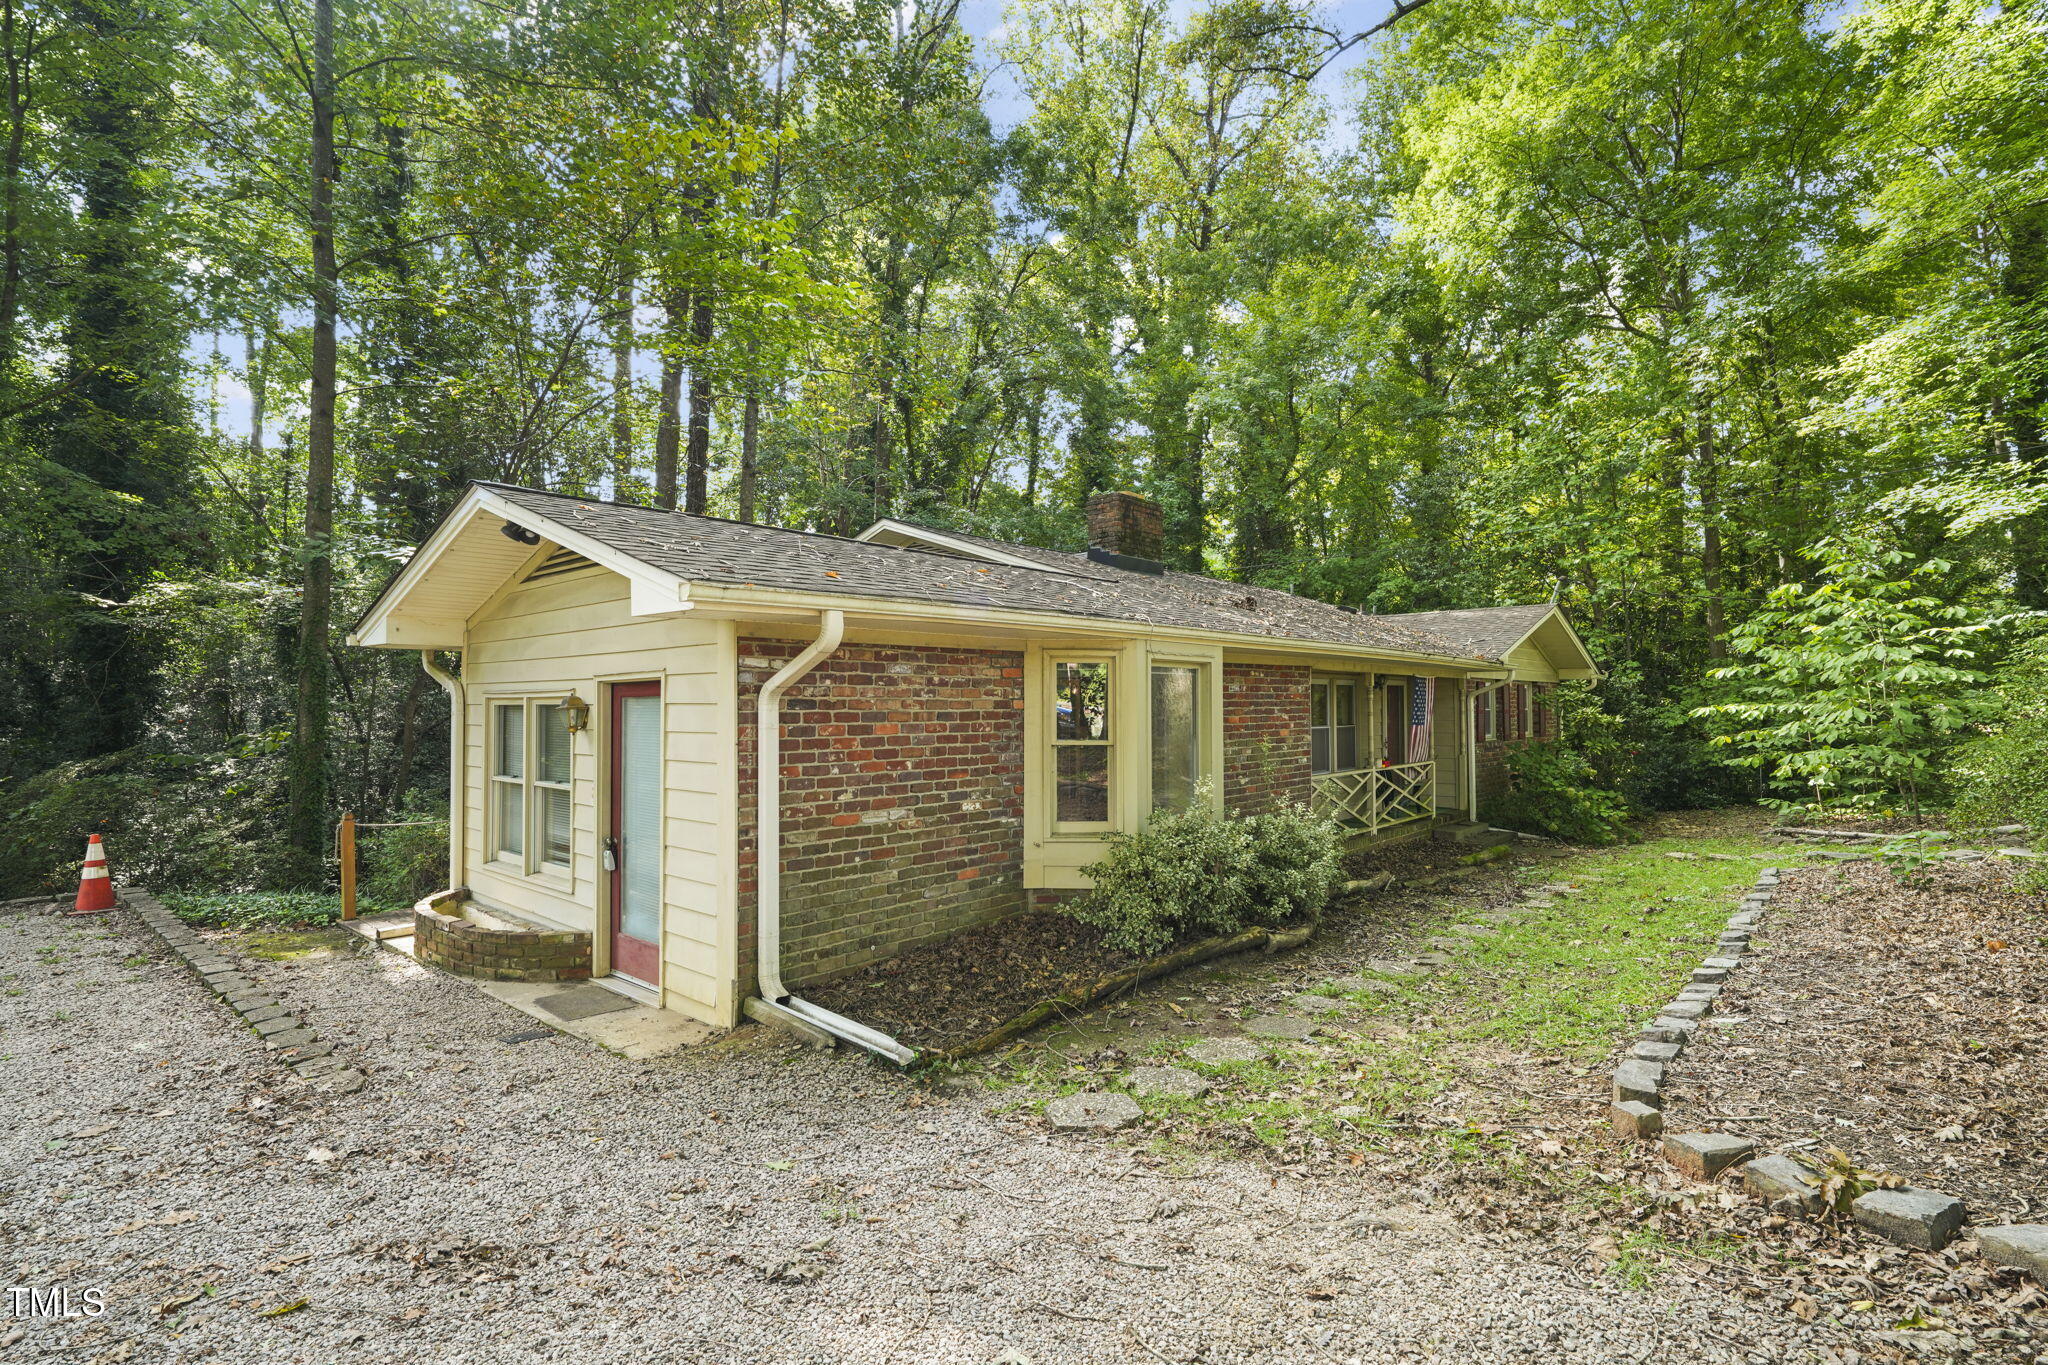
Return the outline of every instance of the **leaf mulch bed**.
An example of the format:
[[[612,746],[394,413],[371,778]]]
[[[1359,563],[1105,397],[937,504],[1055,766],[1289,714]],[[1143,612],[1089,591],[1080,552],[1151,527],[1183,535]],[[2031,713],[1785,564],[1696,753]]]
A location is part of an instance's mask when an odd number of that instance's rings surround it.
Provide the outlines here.
[[[1136,965],[1141,960],[1103,945],[1099,932],[1055,912],[1029,912],[974,928],[803,992],[812,1001],[880,1029],[921,1052],[941,1050],[976,1038],[1043,1000],[1077,985]]]
[[[1873,862],[1801,871],[1786,878],[1764,923],[1763,953],[1750,969],[1735,974],[1716,1011],[1724,1018],[1674,1070],[1673,1110],[1689,1125],[1722,1127],[1754,1137],[1766,1146],[1804,1138],[1839,1145],[1864,1167],[1891,1172],[1963,1199],[1975,1221],[2048,1222],[2048,897],[2015,890],[2015,867],[2001,859],[1944,864],[1907,884]]]

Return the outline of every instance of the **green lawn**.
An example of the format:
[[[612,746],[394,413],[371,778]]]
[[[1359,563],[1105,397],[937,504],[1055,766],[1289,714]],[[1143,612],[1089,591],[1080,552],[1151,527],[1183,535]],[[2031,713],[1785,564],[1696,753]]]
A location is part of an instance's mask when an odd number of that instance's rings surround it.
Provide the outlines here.
[[[1660,837],[1628,847],[1544,861],[1512,873],[1520,884],[1569,883],[1576,891],[1494,923],[1494,934],[1458,935],[1450,926],[1488,923],[1478,901],[1447,890],[1439,910],[1414,936],[1461,938],[1451,966],[1424,975],[1358,974],[1392,983],[1392,992],[1352,991],[1353,1009],[1329,1017],[1332,1027],[1307,1043],[1274,1042],[1264,1062],[1206,1067],[1181,1055],[1194,1040],[1181,1035],[1152,1044],[1152,1053],[1208,1074],[1217,1087],[1199,1101],[1143,1099],[1147,1111],[1165,1120],[1169,1141],[1202,1145],[1203,1135],[1291,1148],[1309,1137],[1342,1147],[1369,1147],[1419,1130],[1459,1148],[1563,1091],[1591,1093],[1599,1087],[1592,1075],[1688,978],[1768,856],[1760,842],[1734,826],[1719,826],[1707,837]],[[1015,1078],[1058,1090],[1101,1081],[1040,1057]]]

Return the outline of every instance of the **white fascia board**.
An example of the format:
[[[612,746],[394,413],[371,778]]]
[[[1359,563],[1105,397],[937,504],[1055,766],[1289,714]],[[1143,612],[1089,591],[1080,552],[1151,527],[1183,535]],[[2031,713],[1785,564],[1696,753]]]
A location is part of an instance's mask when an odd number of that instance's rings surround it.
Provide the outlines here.
[[[1569,667],[1553,664],[1553,670],[1560,679],[1597,679],[1601,673],[1582,641],[1563,614],[1561,608],[1553,604],[1545,616],[1540,618],[1503,653],[1503,657],[1529,642],[1535,634],[1553,621],[1563,629],[1582,662],[1581,666]]]
[[[957,539],[946,534],[891,519],[884,518],[875,522],[853,538],[863,543],[878,543],[881,536],[892,535],[919,542],[943,551],[1002,565],[1070,576],[1067,571],[1026,557],[995,550],[988,547]]]
[[[630,587],[630,611],[633,616],[668,614],[688,609],[685,581],[538,513],[527,510],[487,488],[477,488],[480,509],[540,533],[543,538],[627,579]]]
[[[744,617],[755,612],[767,617],[814,616],[821,610],[837,609],[859,617],[920,623],[963,623],[1049,630],[1065,635],[1101,635],[1118,641],[1138,638],[1195,641],[1269,653],[1339,656],[1473,672],[1501,671],[1499,662],[1473,657],[1423,655],[1379,647],[1181,627],[1009,608],[986,608],[902,599],[857,597],[693,582],[687,585],[685,599],[710,615]]]

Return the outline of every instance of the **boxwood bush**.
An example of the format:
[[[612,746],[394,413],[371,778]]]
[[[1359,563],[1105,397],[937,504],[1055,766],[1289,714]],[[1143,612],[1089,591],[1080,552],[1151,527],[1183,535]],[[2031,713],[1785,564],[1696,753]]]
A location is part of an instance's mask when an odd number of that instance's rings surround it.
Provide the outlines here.
[[[1316,919],[1341,878],[1339,827],[1299,806],[1236,819],[1217,812],[1205,793],[1187,811],[1158,813],[1141,831],[1107,835],[1105,857],[1085,869],[1093,881],[1093,890],[1066,903],[1063,912],[1100,930],[1109,946],[1140,956],[1154,955],[1183,940]]]

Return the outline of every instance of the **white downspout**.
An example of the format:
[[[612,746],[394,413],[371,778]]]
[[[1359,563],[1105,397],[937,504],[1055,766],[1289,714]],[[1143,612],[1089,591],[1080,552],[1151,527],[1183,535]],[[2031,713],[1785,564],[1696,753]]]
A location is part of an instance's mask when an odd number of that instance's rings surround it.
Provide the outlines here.
[[[434,651],[422,650],[420,654],[423,669],[447,694],[450,702],[449,875],[450,888],[466,885],[465,868],[466,765],[465,760],[466,734],[463,691],[461,681],[435,663]]]
[[[781,700],[785,692],[840,646],[844,633],[844,613],[839,610],[821,610],[819,636],[763,684],[757,698],[756,926],[758,995],[767,1013],[788,1016],[906,1066],[915,1059],[916,1053],[890,1036],[789,994],[782,980],[780,897],[781,829],[780,748]]]

